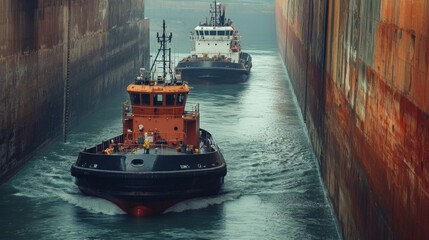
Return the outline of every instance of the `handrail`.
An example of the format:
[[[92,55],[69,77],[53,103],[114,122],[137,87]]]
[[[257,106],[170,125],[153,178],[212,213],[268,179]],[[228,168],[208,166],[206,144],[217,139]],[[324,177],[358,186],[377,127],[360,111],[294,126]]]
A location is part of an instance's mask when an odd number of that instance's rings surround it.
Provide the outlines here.
[[[175,132],[172,131],[168,132],[162,132],[162,134],[161,141],[162,139],[164,140],[168,143],[177,143],[177,145],[181,141],[186,138],[186,133],[182,132]],[[129,140],[128,136],[133,136],[133,133],[129,132],[131,133],[126,133],[124,137]],[[144,143],[139,144],[135,143],[138,145],[142,145]],[[150,145],[154,144],[156,143],[153,143]]]
[[[84,150],[84,152],[89,153],[99,153],[112,146],[112,139],[114,144],[118,144],[120,151],[125,152],[130,152],[134,151],[138,149],[143,149],[143,145],[135,143],[124,145],[124,141],[128,134],[120,135],[101,142],[95,146]],[[176,147],[179,147],[180,141],[186,138],[186,133],[169,132],[165,132],[163,135],[165,136],[166,144],[156,143],[151,143],[151,149],[158,147],[166,148],[170,149],[174,149],[174,147],[170,147],[168,143],[176,143]],[[203,129],[200,129],[200,144],[203,143],[206,147],[210,147],[210,151],[215,151],[219,149],[211,134]],[[180,138],[171,138],[178,134],[183,136]],[[202,146],[194,146],[198,148]]]
[[[158,106],[157,107],[153,106],[147,106],[135,105],[131,106],[130,104],[124,103],[123,106],[123,116],[132,117],[134,117],[136,114],[133,113],[132,108],[141,109],[145,108],[148,109],[154,109],[173,110],[173,114],[152,114],[154,113],[140,114],[139,112],[138,116],[144,117],[157,118],[166,118],[164,117],[173,118],[181,118],[184,116],[188,115],[193,114],[197,115],[199,112],[199,104],[194,104],[196,105],[191,106],[191,110],[185,108],[188,106],[183,107],[183,106],[178,107],[178,106],[174,107]]]
[[[191,56],[184,58],[182,61],[195,62],[202,62],[207,61],[214,62],[212,61],[221,62],[233,63],[233,61],[230,55],[233,53],[227,53],[225,54],[220,54],[225,56],[225,58],[224,59],[220,58],[217,58],[215,61],[213,58],[207,57],[196,57],[196,58]]]
[[[220,40],[224,41],[231,40],[238,40],[241,38],[238,36],[221,36],[217,35],[207,36],[203,36],[193,35],[195,36],[190,36],[190,40],[194,41],[198,40],[203,41],[207,40],[211,41],[216,40]]]

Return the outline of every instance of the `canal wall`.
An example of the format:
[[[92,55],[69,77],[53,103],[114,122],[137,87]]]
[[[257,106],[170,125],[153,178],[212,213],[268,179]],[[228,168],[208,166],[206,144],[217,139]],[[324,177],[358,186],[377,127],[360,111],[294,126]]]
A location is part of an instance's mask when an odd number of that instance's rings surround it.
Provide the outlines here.
[[[149,21],[144,18],[144,0],[94,1],[68,0],[6,0],[0,2],[0,66],[0,182],[4,182],[14,173],[38,150],[69,127],[95,108],[103,106],[103,100],[111,94],[123,91],[125,84],[137,74],[140,67],[149,65]]]
[[[276,0],[276,19],[280,53],[287,69],[316,155],[322,177],[345,239],[425,239],[429,234],[429,142],[429,20],[426,15],[429,8],[429,0],[409,1],[404,0],[392,1],[370,0],[318,1]]]

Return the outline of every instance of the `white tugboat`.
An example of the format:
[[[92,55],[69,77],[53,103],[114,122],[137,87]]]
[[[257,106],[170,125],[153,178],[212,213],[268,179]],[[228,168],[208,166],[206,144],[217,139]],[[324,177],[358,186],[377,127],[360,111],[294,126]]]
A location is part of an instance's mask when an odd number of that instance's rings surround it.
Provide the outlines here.
[[[181,76],[182,80],[194,83],[233,83],[247,80],[249,74],[252,66],[252,59],[249,54],[241,51],[240,36],[238,32],[232,24],[232,20],[225,18],[225,6],[214,0],[214,7],[212,4],[210,9],[211,16],[210,20],[198,25],[191,34],[190,39],[196,43],[190,55],[181,60],[176,67],[176,73]]]

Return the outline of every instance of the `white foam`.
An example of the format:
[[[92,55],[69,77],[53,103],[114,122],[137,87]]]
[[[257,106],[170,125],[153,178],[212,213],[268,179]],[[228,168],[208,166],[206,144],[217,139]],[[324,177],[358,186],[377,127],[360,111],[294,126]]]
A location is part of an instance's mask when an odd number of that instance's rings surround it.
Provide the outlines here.
[[[186,211],[191,210],[203,209],[213,205],[218,205],[223,203],[229,201],[235,200],[238,197],[231,195],[217,195],[219,196],[212,197],[196,198],[180,202],[174,205],[163,212],[164,213],[177,212],[177,213]]]
[[[108,215],[115,215],[126,214],[124,211],[117,206],[111,202],[104,199],[88,196],[73,194],[71,194],[63,193],[58,195],[65,201],[73,205],[80,207],[89,211],[93,213],[100,213]]]

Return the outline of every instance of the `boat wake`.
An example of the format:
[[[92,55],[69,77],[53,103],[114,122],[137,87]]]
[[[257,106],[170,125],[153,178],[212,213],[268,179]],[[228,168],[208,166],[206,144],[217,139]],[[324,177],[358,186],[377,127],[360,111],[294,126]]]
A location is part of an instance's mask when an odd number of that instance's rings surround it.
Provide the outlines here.
[[[227,202],[236,200],[236,199],[240,197],[235,195],[229,194],[222,194],[215,196],[211,197],[207,197],[195,198],[183,201],[176,204],[164,211],[163,213],[179,213],[187,211],[192,210],[204,209],[214,205],[219,205],[224,203]]]
[[[84,209],[93,213],[99,213],[107,215],[119,215],[126,214],[124,211],[117,206],[111,202],[104,199],[88,196],[86,196],[78,194],[70,194],[64,193],[59,195],[61,199],[73,205]]]

